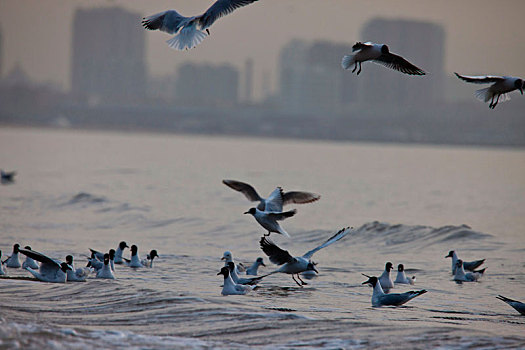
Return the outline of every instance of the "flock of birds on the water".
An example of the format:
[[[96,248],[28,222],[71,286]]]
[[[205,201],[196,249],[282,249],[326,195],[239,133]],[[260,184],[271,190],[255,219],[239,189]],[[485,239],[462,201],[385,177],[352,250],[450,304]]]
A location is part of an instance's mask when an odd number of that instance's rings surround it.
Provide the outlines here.
[[[252,215],[266,232],[259,241],[260,247],[270,261],[280,267],[264,275],[257,276],[258,268],[265,265],[261,256],[247,269],[235,263],[232,253],[226,250],[222,258],[226,262],[217,275],[223,275],[224,281],[222,291],[222,295],[243,295],[254,289],[257,283],[267,276],[279,273],[289,274],[298,286],[302,287],[307,284],[302,278],[311,279],[317,275],[316,263],[311,259],[316,252],[342,239],[353,230],[349,227],[341,229],[323,243],[300,256],[294,256],[271,241],[268,237],[272,232],[290,237],[278,222],[296,215],[296,210],[283,211],[283,206],[292,203],[300,204],[313,202],[319,200],[320,196],[314,193],[301,191],[285,192],[279,186],[266,198],[261,197],[251,185],[236,180],[222,180],[225,185],[244,194],[247,199],[258,204],[244,213]],[[47,282],[85,281],[92,271],[97,278],[114,279],[114,264],[125,264],[133,268],[147,267],[152,268],[154,258],[159,256],[154,249],[142,261],[138,255],[137,245],[130,246],[131,256],[129,260],[122,256],[124,249],[129,248],[126,242],[121,242],[116,250],[112,249],[105,253],[92,250],[86,267],[75,269],[73,265],[73,257],[68,255],[64,263],[33,250],[28,246],[21,250],[19,244],[14,245],[13,254],[0,264],[0,276],[7,273],[4,265],[10,268],[24,268],[39,280]],[[163,31],[176,36],[167,41],[169,46],[178,50],[190,49],[197,45],[210,34],[209,28],[216,20],[240,7],[253,3],[258,0],[217,0],[207,11],[198,16],[184,17],[174,10],[165,11],[144,18],[142,24],[146,29]],[[360,74],[363,62],[370,61],[410,75],[425,75],[425,72],[402,57],[391,52],[387,45],[357,42],[352,48],[354,53],[343,57],[341,64],[344,69],[349,69],[353,66],[352,73]],[[378,277],[365,275],[369,279],[363,283],[373,286],[372,299],[372,306],[400,306],[428,291],[423,290],[400,293],[390,293],[396,284],[414,285],[416,278],[406,276],[403,264],[399,264],[395,282],[391,277],[392,263],[387,261],[384,272]],[[494,83],[490,87],[476,91],[476,96],[486,102],[490,101],[489,107],[493,109],[499,103],[509,99],[507,93],[518,89],[523,94],[525,83],[521,78],[505,76],[465,76],[455,73],[459,79],[472,83]],[[458,258],[455,251],[450,251],[446,257],[452,257],[452,273],[456,282],[477,282],[483,275],[486,269],[476,270],[485,260],[466,262]],[[497,297],[525,315],[525,304],[500,295]],[[3,183],[13,182],[14,172],[10,173],[1,171],[1,179]],[[24,263],[20,262],[20,253],[26,256]]]
[[[142,25],[148,30],[157,30],[176,35],[167,41],[169,47],[178,50],[187,50],[193,48],[202,42],[210,33],[209,29],[215,21],[241,7],[254,3],[259,0],[217,0],[203,13],[199,15],[188,17],[183,16],[175,10],[168,10],[143,18]],[[354,66],[352,72],[357,71],[357,76],[361,71],[361,64],[367,60],[410,75],[425,75],[425,72],[402,57],[391,52],[386,44],[377,44],[370,42],[358,42],[351,47],[355,53],[343,56],[341,64],[344,69],[349,69]],[[519,77],[507,76],[468,76],[455,73],[458,78],[470,83],[479,84],[493,84],[490,86],[476,91],[475,95],[480,101],[489,102],[489,108],[494,109],[498,103],[510,100],[509,93],[515,90],[519,91],[522,95],[525,88],[525,80]]]
[[[257,207],[253,207],[244,214],[251,214],[265,231],[259,242],[261,250],[266,254],[271,262],[280,267],[263,275],[258,275],[259,266],[266,266],[262,257],[258,257],[250,267],[246,268],[241,264],[236,264],[230,251],[224,252],[222,259],[226,262],[217,275],[223,275],[222,295],[244,295],[254,289],[263,278],[278,273],[289,274],[299,287],[309,284],[301,278],[312,279],[319,273],[312,258],[316,252],[342,239],[354,230],[349,227],[341,229],[323,243],[299,256],[294,256],[271,241],[268,236],[275,233],[290,237],[278,222],[295,215],[296,209],[284,213],[283,206],[290,203],[301,204],[314,202],[320,199],[320,195],[311,192],[297,191],[285,192],[279,186],[266,198],[261,197],[251,185],[235,180],[223,180],[224,184],[237,191],[242,192],[249,201],[258,202]],[[3,261],[0,250],[0,276],[7,275],[7,268],[24,268],[40,281],[56,283],[75,282],[85,282],[91,274],[95,274],[95,278],[108,279],[115,279],[115,264],[122,264],[134,268],[153,268],[154,259],[159,256],[156,250],[152,250],[144,259],[140,259],[137,245],[128,246],[123,240],[116,248],[104,253],[90,248],[87,266],[75,269],[72,255],[67,255],[63,262],[33,250],[28,245],[21,249],[19,243],[14,244],[12,254]],[[414,298],[426,293],[426,289],[401,293],[390,293],[396,284],[414,285],[416,280],[415,276],[410,277],[406,276],[403,264],[399,264],[396,279],[392,280],[391,273],[393,266],[392,262],[387,262],[383,273],[378,277],[362,274],[369,279],[362,284],[370,284],[373,288],[371,303],[373,307],[402,305]],[[455,251],[450,251],[446,258],[452,258],[452,274],[455,282],[477,282],[483,275],[486,269],[475,270],[484,263],[485,259],[468,262],[459,259]],[[525,315],[525,304],[499,295],[499,299],[507,303],[521,313]],[[126,248],[130,248],[131,254],[130,259],[124,258],[123,253]],[[26,255],[26,260],[21,264],[20,254]]]

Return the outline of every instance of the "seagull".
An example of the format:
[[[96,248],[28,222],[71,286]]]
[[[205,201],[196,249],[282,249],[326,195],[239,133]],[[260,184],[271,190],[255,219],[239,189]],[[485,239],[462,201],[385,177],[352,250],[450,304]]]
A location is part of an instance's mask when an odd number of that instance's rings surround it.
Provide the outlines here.
[[[12,268],[19,268],[22,266],[20,262],[20,258],[19,254],[20,250],[20,246],[17,242],[13,247],[13,251],[12,255],[7,258],[3,263],[6,264],[7,267]]]
[[[243,278],[239,277],[235,271],[235,265],[233,262],[229,262],[228,261],[227,266],[230,271],[230,276],[233,281],[237,284],[244,285],[253,285],[257,284],[260,280],[269,275],[259,276],[260,277]]]
[[[226,266],[227,267],[229,262],[234,262],[233,256],[231,252],[229,251],[225,251],[221,260],[225,260],[225,262],[224,266]],[[245,271],[245,270],[244,266],[241,264],[235,264],[235,271],[237,275],[242,274],[240,273]]]
[[[258,257],[254,263],[247,269],[246,270],[246,274],[249,275],[257,275],[258,270],[259,266],[266,266],[264,263],[263,259],[262,257]]]
[[[302,280],[299,275],[302,272],[311,270],[317,272],[314,265],[316,265],[311,259],[315,252],[336,242],[346,236],[350,232],[350,228],[348,227],[340,230],[321,245],[307,252],[302,256],[298,257],[294,257],[287,251],[280,248],[264,236],[261,237],[260,244],[262,250],[269,258],[271,262],[278,265],[282,265],[280,268],[262,277],[264,277],[278,272],[291,274],[294,281],[300,286],[308,284]],[[300,283],[295,279],[294,274],[296,274],[301,283]]]
[[[247,293],[255,288],[255,286],[237,284],[233,281],[231,277],[229,268],[225,266],[221,268],[220,272],[216,275],[223,275],[224,279],[223,288],[221,294],[224,295],[243,295]]]
[[[111,269],[109,261],[109,254],[107,253],[105,254],[104,255],[104,263],[103,267],[99,270],[98,271],[96,275],[96,278],[109,279],[115,279],[114,273]]]
[[[525,82],[522,78],[507,76],[467,76],[461,75],[455,72],[455,75],[460,79],[470,83],[481,84],[487,84],[494,83],[490,86],[483,89],[476,90],[475,95],[477,99],[483,102],[487,102],[490,100],[489,108],[494,109],[499,102],[506,102],[511,98],[506,94],[518,89],[523,96],[525,87]]]
[[[149,254],[147,254],[146,258],[141,260],[141,264],[145,267],[153,268],[153,261],[155,257],[159,257],[159,256],[156,250],[151,250]]]
[[[36,278],[41,281],[45,282],[60,283],[65,283],[67,278],[66,272],[69,270],[72,270],[71,266],[65,262],[61,262],[57,260],[50,258],[43,254],[32,250],[27,250],[23,249],[19,251],[25,255],[30,257],[40,262],[40,266],[38,271],[28,267],[24,268],[28,271]]]
[[[470,272],[465,273],[465,271],[463,267],[463,262],[460,258],[456,264],[456,272],[454,276],[454,280],[458,282],[475,282],[479,280],[483,275],[486,268],[485,268],[481,270]]]
[[[223,180],[223,183],[229,187],[244,194],[247,199],[253,202],[258,201],[259,203],[257,207],[260,211],[277,211],[281,212],[283,210],[282,206],[292,203],[301,204],[310,203],[319,200],[321,196],[315,193],[299,191],[284,192],[281,187],[277,187],[266,199],[261,197],[253,187],[249,184],[234,180]],[[272,210],[266,209],[267,203],[271,203]]]
[[[129,248],[129,247],[125,241],[121,241],[118,246],[115,253],[114,262],[116,264],[123,264],[123,262],[122,255],[125,248]]]
[[[5,275],[7,274],[7,270],[4,266],[4,264],[1,260],[2,256],[1,249],[0,251],[0,275]]]
[[[39,267],[38,263],[30,257],[28,256],[26,256],[26,258],[22,265],[22,269],[23,268],[29,267],[33,269],[38,269]],[[24,249],[28,250],[32,250],[30,246],[25,246]]]
[[[412,291],[407,292],[403,293],[397,293],[385,294],[382,288],[380,283],[378,283],[378,278],[373,276],[365,276],[370,278],[366,281],[361,284],[371,284],[373,288],[372,301],[372,307],[389,306],[399,306],[404,304],[414,298],[427,292],[426,290]]]
[[[215,21],[241,7],[251,4],[258,0],[218,0],[201,15],[189,17],[183,16],[174,10],[170,10],[162,12],[143,18],[142,24],[146,29],[153,30],[159,30],[171,34],[177,34],[171,39],[167,41],[169,47],[178,50],[190,49],[198,45],[206,36],[210,34],[208,29]],[[203,30],[207,31],[204,34]]]
[[[388,46],[384,44],[377,44],[370,42],[357,42],[352,46],[353,52],[358,51],[357,53],[349,55],[344,55],[341,64],[343,69],[349,69],[353,64],[354,66],[352,73],[354,73],[359,65],[359,69],[356,74],[359,75],[361,71],[361,63],[370,60],[375,63],[383,65],[386,67],[397,70],[403,73],[411,75],[425,75],[426,73],[422,70],[409,62],[402,57],[390,52]]]
[[[97,271],[101,269],[104,265],[103,260],[104,253],[102,256],[102,260],[98,260],[99,252],[94,251],[97,253],[94,256],[92,253],[92,257],[88,259],[88,262],[87,267],[91,267],[95,269]],[[115,252],[114,248],[109,250],[110,267],[112,271],[115,271],[114,264]]]
[[[498,295],[496,298],[505,302],[512,307],[522,315],[525,315],[525,303],[505,297],[501,295]]]
[[[138,248],[136,245],[132,245],[130,249],[131,249],[131,259],[127,259],[123,258],[127,266],[134,268],[138,268],[143,267],[143,265],[140,260],[139,257],[138,252]]]
[[[14,176],[16,175],[16,171],[6,172],[5,171],[0,169],[0,181],[2,184],[6,184],[13,183],[14,181]]]
[[[383,290],[387,293],[388,293],[390,289],[394,288],[394,283],[390,275],[390,271],[392,270],[393,266],[392,262],[387,262],[385,266],[385,269],[379,278],[379,281]]]
[[[67,281],[82,282],[86,281],[86,279],[88,275],[88,271],[85,269],[80,268],[76,269],[74,267],[73,262],[73,258],[71,255],[67,255],[66,258],[66,262],[71,268],[71,270],[67,270],[66,274],[67,276]]]
[[[415,283],[416,277],[414,276],[410,278],[407,278],[404,271],[404,266],[403,264],[399,264],[398,267],[398,271],[395,282],[397,284],[409,284],[414,285]]]
[[[280,221],[293,216],[296,214],[297,210],[295,209],[285,212],[275,212],[261,211],[254,207],[253,207],[243,214],[251,214],[256,220],[260,225],[268,231],[268,235],[265,234],[265,236],[269,236],[273,232],[281,234],[287,237],[291,236],[281,227],[277,221]]]
[[[465,270],[473,271],[481,265],[486,260],[484,259],[480,259],[482,260],[477,260],[469,262],[463,262],[463,266]],[[452,249],[445,258],[451,257],[452,259],[452,274],[456,274],[457,263],[458,259],[456,252]]]

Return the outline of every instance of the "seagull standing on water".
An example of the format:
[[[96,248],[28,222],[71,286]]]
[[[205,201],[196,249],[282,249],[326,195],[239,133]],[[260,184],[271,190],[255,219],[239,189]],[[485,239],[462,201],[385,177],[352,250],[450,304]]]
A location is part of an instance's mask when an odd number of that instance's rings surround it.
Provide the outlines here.
[[[228,267],[228,263],[231,262],[233,262],[235,266],[235,271],[237,275],[241,274],[245,270],[242,264],[236,264],[234,263],[234,259],[232,253],[229,251],[225,251],[221,260],[224,260],[225,262],[224,266]]]
[[[103,267],[99,270],[98,271],[96,275],[96,278],[107,279],[115,279],[114,273],[111,269],[109,259],[109,254],[107,253],[105,254],[104,255],[104,263]]]
[[[463,267],[463,262],[460,258],[456,264],[456,272],[454,276],[454,280],[458,282],[475,282],[479,280],[483,275],[486,268],[483,269],[478,271],[468,272],[466,273]]]
[[[121,241],[115,252],[114,263],[117,264],[123,264],[123,260],[122,255],[125,248],[129,248],[129,247],[125,241]]]
[[[189,17],[183,16],[174,10],[170,10],[162,12],[143,18],[142,24],[146,29],[153,30],[159,30],[171,34],[178,34],[166,42],[170,47],[177,50],[191,49],[199,44],[209,33],[209,28],[215,21],[241,7],[251,4],[258,0],[218,0],[201,15]],[[203,30],[207,31],[204,34]]]
[[[20,253],[20,246],[17,242],[15,245],[14,243],[12,255],[7,258],[3,263],[5,263],[7,267],[12,268],[19,268],[22,266],[20,260],[19,251]]]
[[[294,257],[287,251],[282,249],[265,237],[261,237],[260,244],[262,250],[269,258],[271,262],[278,265],[282,265],[280,268],[268,274],[263,276],[264,277],[278,272],[283,273],[291,274],[294,281],[300,286],[308,284],[302,280],[299,275],[301,272],[313,270],[318,273],[314,265],[316,265],[311,259],[314,253],[325,247],[326,247],[336,242],[344,237],[352,230],[348,227],[340,230],[321,245],[309,251],[302,256]],[[301,283],[296,280],[294,276],[296,274]]]
[[[41,281],[45,282],[60,283],[65,283],[67,279],[66,271],[72,270],[71,266],[65,262],[60,262],[57,260],[50,258],[43,254],[32,250],[25,250],[23,249],[19,251],[25,255],[30,257],[40,262],[40,267],[38,271],[31,269],[33,268],[28,267],[24,268],[28,271],[36,278]]]
[[[263,259],[262,257],[258,257],[254,263],[247,269],[246,270],[246,274],[249,275],[257,275],[259,266],[266,266],[264,263]]]
[[[85,282],[87,278],[88,274],[88,270],[87,272],[86,269],[82,269],[82,268],[75,269],[73,263],[73,256],[69,255],[67,256],[66,257],[66,262],[71,268],[71,270],[67,270],[66,275],[67,273],[67,281],[81,282]]]
[[[38,269],[39,267],[38,263],[36,263],[36,261],[30,257],[28,256],[26,256],[26,258],[22,265],[22,269],[23,268],[29,267],[33,269]],[[28,250],[32,250],[30,246],[25,246],[24,249]]]
[[[255,288],[255,286],[245,285],[236,284],[232,279],[230,275],[230,270],[228,267],[224,266],[217,275],[223,275],[224,279],[223,288],[221,294],[224,295],[243,295],[247,293]]]
[[[354,66],[352,73],[355,72],[359,64],[359,69],[356,74],[359,75],[361,71],[361,64],[366,61],[370,61],[401,72],[410,75],[425,75],[426,73],[421,69],[406,60],[402,57],[390,52],[388,46],[384,44],[377,44],[369,42],[361,43],[363,42],[358,42],[352,46],[353,52],[357,51],[357,53],[344,56],[341,63],[343,69],[349,69],[353,64]]]
[[[132,245],[130,249],[131,251],[131,260],[123,258],[126,263],[129,267],[136,268],[144,267],[143,266],[138,255],[138,248],[136,245]]]
[[[404,266],[403,264],[399,264],[398,267],[398,272],[395,280],[394,283],[399,284],[407,284],[414,285],[415,283],[416,277],[414,276],[410,278],[407,278],[404,270]]]
[[[92,257],[88,259],[89,261],[87,265],[87,267],[91,267],[97,271],[101,269],[104,265],[103,260],[104,262],[104,254],[96,251],[93,251],[97,253],[96,254],[92,254]],[[115,252],[114,248],[109,250],[110,267],[112,271],[115,271],[114,264]],[[99,258],[100,254],[102,254],[101,258]]]
[[[466,76],[455,73],[456,76],[460,79],[470,83],[481,84],[492,84],[491,86],[483,89],[476,90],[475,95],[477,99],[483,102],[491,101],[488,108],[494,109],[499,102],[505,102],[511,99],[507,94],[517,89],[523,95],[525,87],[525,82],[522,78],[507,76]]]
[[[253,202],[259,202],[256,208],[262,211],[276,211],[280,212],[283,210],[283,206],[292,203],[301,204],[310,203],[319,200],[321,196],[315,193],[300,191],[296,191],[284,192],[281,187],[277,187],[267,198],[262,198],[252,186],[246,183],[234,180],[223,180],[224,184],[233,189],[244,194],[247,199]],[[267,202],[270,207],[271,209],[267,208]]]
[[[393,268],[393,264],[391,262],[387,262],[385,266],[385,269],[379,278],[379,281],[383,290],[387,293],[391,290],[390,289],[394,288],[394,283],[391,277],[390,272]]]
[[[525,303],[505,297],[501,295],[498,295],[496,298],[503,301],[512,307],[522,315],[525,315]]]
[[[467,262],[463,261],[463,267],[464,269],[469,271],[473,271],[477,268],[484,263],[485,259],[480,259],[482,260],[478,260]],[[452,274],[455,275],[457,267],[458,257],[455,251],[451,250],[445,258],[451,257],[452,259]]]
[[[155,257],[159,257],[159,256],[156,250],[151,250],[149,254],[147,254],[146,258],[141,260],[141,264],[145,267],[153,268],[153,261]]]
[[[399,306],[404,304],[414,298],[427,292],[426,290],[415,291],[411,291],[403,293],[395,293],[385,294],[382,288],[380,283],[378,283],[378,278],[372,276],[366,281],[361,284],[371,284],[373,288],[372,301],[372,307],[389,306]]]

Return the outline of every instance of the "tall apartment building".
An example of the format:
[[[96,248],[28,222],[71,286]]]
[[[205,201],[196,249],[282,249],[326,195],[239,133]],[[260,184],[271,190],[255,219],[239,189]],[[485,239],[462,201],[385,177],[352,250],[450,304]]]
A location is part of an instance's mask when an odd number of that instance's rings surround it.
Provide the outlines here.
[[[445,34],[442,26],[433,23],[408,20],[397,20],[379,18],[368,21],[364,26],[360,35],[361,40],[387,44],[391,51],[404,57],[412,63],[426,71],[427,76],[409,76],[396,71],[369,63],[363,64],[363,71],[359,77],[360,83],[360,100],[364,103],[378,105],[423,107],[429,103],[441,102],[443,98],[444,66]]]
[[[85,98],[97,102],[123,103],[136,101],[144,96],[146,90],[145,39],[144,29],[140,26],[141,15],[117,7],[104,8],[80,9],[76,11],[73,21],[72,61],[71,83],[72,91],[76,96]]]

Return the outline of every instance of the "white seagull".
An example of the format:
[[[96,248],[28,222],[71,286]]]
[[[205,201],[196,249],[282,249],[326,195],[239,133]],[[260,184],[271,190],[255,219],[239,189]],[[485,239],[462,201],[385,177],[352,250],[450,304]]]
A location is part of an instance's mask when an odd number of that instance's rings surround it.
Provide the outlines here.
[[[522,315],[525,315],[525,303],[505,297],[501,295],[498,295],[496,298],[503,301],[512,307]]]
[[[20,253],[20,246],[18,243],[13,246],[13,250],[12,255],[7,258],[3,263],[6,264],[7,267],[12,268],[19,268],[22,266],[20,260],[19,251]]]
[[[463,262],[460,258],[456,264],[456,272],[454,276],[454,280],[458,282],[475,282],[479,280],[483,275],[486,269],[486,268],[477,271],[469,272],[466,273],[463,267]]]
[[[233,281],[231,277],[229,268],[225,266],[221,268],[220,272],[216,275],[223,275],[224,279],[223,288],[221,294],[224,295],[243,295],[247,293],[255,288],[255,286],[237,284]]]
[[[525,82],[522,78],[507,76],[467,76],[461,75],[455,72],[455,75],[460,79],[470,83],[481,84],[488,84],[492,83],[492,85],[483,89],[476,90],[475,95],[477,99],[483,102],[491,101],[488,108],[494,109],[499,102],[505,102],[510,100],[508,93],[518,89],[522,95],[525,88]]]
[[[191,49],[199,44],[209,33],[209,28],[215,21],[241,7],[251,4],[258,0],[218,0],[201,15],[189,17],[183,16],[174,10],[170,10],[162,12],[143,18],[142,24],[146,29],[153,30],[159,30],[171,34],[178,34],[166,42],[170,47],[177,50]],[[207,34],[202,31],[206,30]]]
[[[138,248],[136,245],[132,245],[130,249],[131,251],[131,259],[127,259],[123,258],[127,266],[134,268],[139,268],[144,266],[139,258],[138,252]]]
[[[153,268],[153,261],[155,257],[159,257],[159,256],[156,250],[151,250],[149,254],[147,254],[146,258],[141,260],[141,264],[145,267]]]
[[[389,306],[399,306],[404,304],[414,298],[427,292],[426,290],[412,291],[407,292],[403,293],[395,293],[385,294],[378,281],[377,277],[373,277],[365,276],[370,278],[362,284],[371,284],[373,288],[372,301],[372,307]]]
[[[2,253],[0,249],[0,275],[7,275],[7,270],[4,266],[4,264],[1,260],[2,256]]]
[[[97,271],[101,269],[104,265],[103,260],[104,262],[104,254],[96,251],[93,251],[97,254],[92,254],[92,257],[88,259],[88,262],[87,267],[91,267]],[[115,255],[116,253],[114,249],[110,249],[109,251],[110,267],[112,271],[115,271],[114,264]],[[102,254],[102,259],[99,259],[100,254]]]
[[[477,268],[484,263],[485,259],[479,259],[481,260],[476,260],[468,262],[463,261],[463,267],[464,269],[469,271],[473,271]],[[458,257],[455,251],[451,250],[445,258],[451,257],[452,259],[452,274],[455,275],[456,273]]]
[[[266,266],[264,263],[263,259],[262,257],[258,257],[254,263],[247,269],[246,270],[246,275],[257,275],[258,271],[258,268],[261,266]]]
[[[276,211],[280,212],[283,210],[283,206],[292,203],[301,204],[310,203],[319,200],[321,196],[315,193],[300,191],[296,191],[284,192],[281,187],[277,187],[267,198],[262,198],[252,186],[246,183],[234,180],[223,180],[223,183],[229,187],[244,194],[247,199],[253,202],[259,202],[256,208],[262,211]],[[270,204],[271,210],[266,208],[268,203]]]
[[[377,44],[370,42],[358,42],[352,46],[353,52],[358,51],[357,53],[343,56],[341,64],[343,69],[349,69],[353,64],[354,66],[352,73],[355,72],[359,64],[359,69],[356,74],[359,75],[361,71],[361,63],[369,60],[373,62],[409,75],[425,75],[426,73],[421,69],[417,67],[400,56],[390,52],[388,46],[384,44]]]
[[[398,267],[398,272],[395,280],[394,283],[399,284],[407,284],[414,285],[415,283],[416,277],[414,276],[410,277],[412,278],[407,278],[404,270],[404,266],[403,264],[399,264]]]
[[[109,254],[107,253],[105,254],[104,255],[104,264],[102,268],[101,269],[97,271],[96,278],[107,279],[115,279],[114,273],[111,269],[109,259]]]
[[[38,269],[39,267],[38,263],[35,260],[28,256],[26,256],[26,258],[24,262],[22,264],[22,268],[30,267],[30,268],[34,269]],[[30,246],[25,246],[24,249],[28,250],[32,250]]]
[[[352,230],[348,227],[340,230],[321,245],[309,251],[302,256],[293,257],[289,252],[280,248],[265,237],[261,237],[260,244],[262,250],[269,258],[271,262],[278,265],[282,265],[280,268],[262,277],[264,277],[278,272],[291,274],[294,281],[300,286],[308,284],[302,280],[299,275],[301,272],[313,270],[318,273],[314,265],[317,264],[310,260],[315,252],[336,242],[344,237]],[[294,274],[296,274],[301,283],[300,283],[295,279]]]
[[[227,267],[229,262],[234,262],[235,264],[234,260],[232,253],[229,251],[225,251],[221,260],[224,260],[225,262],[224,266],[226,266]],[[246,271],[245,270],[244,266],[240,263],[235,265],[235,270],[238,276],[242,272]]]
[[[251,214],[261,226],[267,230],[269,235],[273,232],[281,234],[287,237],[291,237],[280,225],[277,221],[280,221],[293,216],[296,214],[297,210],[295,209],[285,212],[275,212],[261,211],[257,208],[253,207],[243,214]]]
[[[379,281],[383,290],[387,293],[388,293],[390,289],[394,288],[394,283],[391,277],[390,272],[393,268],[393,264],[391,262],[387,262],[385,266],[385,269],[379,278]]]
[[[66,275],[67,273],[67,281],[82,282],[86,281],[88,274],[89,274],[87,269],[80,268],[76,269],[74,267],[73,262],[73,258],[71,255],[67,255],[69,256],[66,256],[66,262],[71,268],[71,270],[67,270]]]
[[[45,282],[60,283],[65,283],[67,279],[66,271],[73,269],[65,262],[61,262],[57,260],[50,258],[43,254],[32,250],[26,250],[22,249],[20,252],[25,255],[30,257],[40,262],[40,267],[38,271],[31,269],[33,268],[28,267],[24,268],[28,271],[36,278],[41,281]]]

